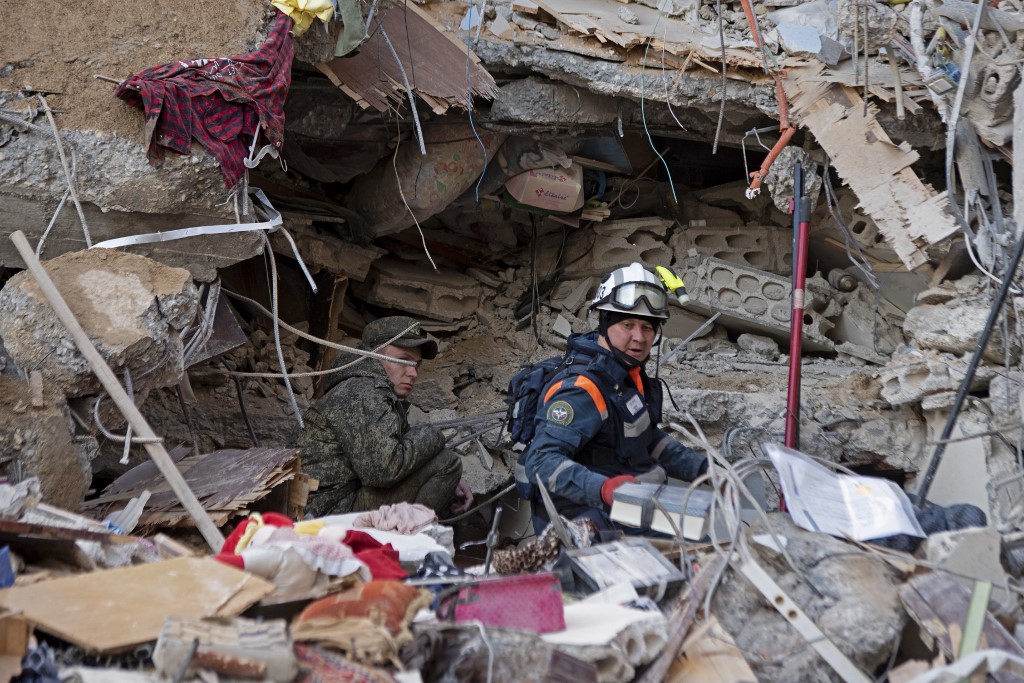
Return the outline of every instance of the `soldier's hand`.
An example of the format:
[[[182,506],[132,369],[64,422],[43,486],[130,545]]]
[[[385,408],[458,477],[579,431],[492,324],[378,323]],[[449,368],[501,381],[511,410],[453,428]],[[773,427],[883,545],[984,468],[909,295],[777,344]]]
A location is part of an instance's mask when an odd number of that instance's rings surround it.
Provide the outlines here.
[[[461,514],[469,510],[472,505],[474,499],[472,491],[470,487],[464,480],[460,480],[456,487],[455,492],[456,501],[452,506],[452,513],[456,514]]]

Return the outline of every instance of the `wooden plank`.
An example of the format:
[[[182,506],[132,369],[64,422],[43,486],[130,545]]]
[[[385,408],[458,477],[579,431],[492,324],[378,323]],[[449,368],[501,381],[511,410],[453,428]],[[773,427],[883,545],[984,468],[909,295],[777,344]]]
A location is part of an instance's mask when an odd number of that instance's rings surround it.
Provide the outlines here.
[[[68,541],[85,540],[114,544],[127,544],[140,540],[135,537],[110,533],[103,533],[80,529],[68,528],[9,520],[0,520],[0,537],[6,538],[13,537]]]
[[[638,19],[638,24],[627,24],[617,14],[622,5],[616,0],[590,0],[586,3],[575,0],[535,0],[539,7],[576,32],[613,43],[626,50],[649,43],[654,48],[681,56],[695,51],[706,59],[718,62],[721,58],[718,33],[699,30],[683,20],[666,16],[655,8],[635,3],[629,6]],[[726,44],[726,62],[731,64],[757,68],[761,66],[760,58],[751,46]]]
[[[933,571],[914,578],[900,589],[900,598],[912,619],[937,642],[943,653],[951,660],[956,658],[963,632],[970,600],[970,592],[947,572]],[[1024,649],[990,613],[986,613],[978,650],[992,648],[1002,650],[1019,657],[1024,657]],[[1004,672],[988,674],[1001,683],[1021,683],[1024,678]]]
[[[225,449],[201,456],[184,458],[178,463],[185,481],[192,489],[203,507],[209,514],[223,523],[233,514],[238,514],[254,502],[267,496],[274,488],[295,477],[297,471],[292,466],[298,459],[298,449],[278,448],[254,448],[245,450]],[[139,522],[139,528],[176,524],[186,521],[187,517],[175,498],[158,476],[141,476],[132,469],[112,484],[105,495],[83,504],[83,508],[102,516],[124,501],[135,497],[144,489],[153,493]],[[131,480],[132,486],[125,486],[121,479]]]
[[[431,17],[412,3],[398,4],[377,15],[395,50],[414,91],[425,99],[435,112],[451,106],[465,108],[467,99],[466,46],[441,29]],[[334,59],[318,67],[333,83],[382,113],[407,101],[401,71],[376,25],[370,38],[355,55]],[[488,72],[475,62],[468,78],[473,96],[492,100],[497,93],[497,86]],[[461,62],[463,68],[455,68]]]
[[[721,625],[713,614],[701,629],[691,635],[683,644],[682,653],[673,663],[665,680],[670,683],[756,683],[757,678],[729,633]]]
[[[336,275],[326,271],[322,271],[315,276],[319,291],[314,295],[309,317],[310,334],[335,343],[340,341],[339,320],[349,279],[343,275]],[[311,342],[301,344],[310,352],[308,365],[318,372],[330,367],[339,352],[335,349]],[[327,376],[321,375],[314,380],[314,397],[319,398],[323,393],[323,386]]]
[[[481,61],[479,57],[468,49],[465,40],[458,38],[454,35],[446,30],[444,26],[434,19],[432,15],[416,4],[411,3],[407,3],[403,6],[412,11],[427,23],[431,25],[437,32],[449,41],[461,52],[463,57],[468,55],[473,63],[477,65]]]
[[[39,629],[75,644],[89,652],[115,652],[157,639],[166,616],[191,617],[235,616],[276,589],[272,583],[209,558],[186,557],[117,569],[103,570],[0,591],[0,605],[23,612]]]

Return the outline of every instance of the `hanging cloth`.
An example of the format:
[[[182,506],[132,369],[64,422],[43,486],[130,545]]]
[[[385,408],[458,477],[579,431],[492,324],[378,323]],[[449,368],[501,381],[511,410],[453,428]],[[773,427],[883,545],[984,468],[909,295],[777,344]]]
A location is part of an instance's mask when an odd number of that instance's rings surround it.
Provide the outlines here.
[[[295,42],[291,33],[292,19],[279,11],[270,27],[267,39],[256,51],[233,57],[179,61],[143,70],[120,84],[114,94],[145,112],[147,156],[156,167],[163,161],[165,148],[188,156],[193,137],[219,161],[226,186],[232,188],[245,172],[245,161],[256,138],[266,138],[262,143],[280,151],[284,138],[284,105],[290,85]]]

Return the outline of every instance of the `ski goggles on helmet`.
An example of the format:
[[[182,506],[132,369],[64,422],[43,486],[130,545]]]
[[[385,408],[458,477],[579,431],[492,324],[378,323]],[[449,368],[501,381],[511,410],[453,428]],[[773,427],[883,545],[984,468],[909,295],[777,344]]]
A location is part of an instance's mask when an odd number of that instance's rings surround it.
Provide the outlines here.
[[[642,302],[651,315],[665,315],[668,310],[667,291],[656,283],[642,282],[627,282],[614,287],[602,303],[609,304],[617,310],[625,312],[636,310]]]

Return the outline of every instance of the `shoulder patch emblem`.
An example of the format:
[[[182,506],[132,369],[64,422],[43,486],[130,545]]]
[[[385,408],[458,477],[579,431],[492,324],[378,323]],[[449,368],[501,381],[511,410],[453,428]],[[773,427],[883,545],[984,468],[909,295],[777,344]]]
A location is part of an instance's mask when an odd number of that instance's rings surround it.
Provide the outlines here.
[[[553,403],[548,408],[546,417],[550,421],[563,425],[567,425],[571,423],[574,417],[574,412],[572,407],[568,402],[559,400]]]

